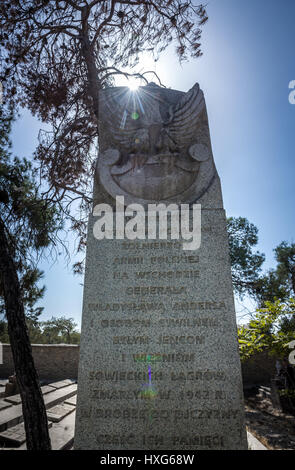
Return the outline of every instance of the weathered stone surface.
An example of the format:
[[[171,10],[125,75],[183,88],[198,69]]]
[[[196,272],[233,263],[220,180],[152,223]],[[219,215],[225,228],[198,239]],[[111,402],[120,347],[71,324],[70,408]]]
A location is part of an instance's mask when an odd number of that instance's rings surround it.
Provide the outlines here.
[[[50,345],[50,348],[46,347],[49,345],[32,345],[34,357],[38,362],[38,371],[39,377],[45,378],[48,383],[48,377],[55,381],[67,377],[72,377],[77,378],[77,372],[75,376],[72,371],[78,371],[79,345]],[[242,371],[243,381],[246,386],[253,384],[269,383],[275,372],[275,358],[264,353],[255,354],[250,360],[242,363]],[[6,365],[10,372],[14,369],[11,354],[9,351],[9,363],[1,364],[0,368]],[[0,387],[0,398],[4,398],[4,391],[5,387]],[[40,362],[39,355],[43,356],[46,351],[46,361]],[[7,350],[10,350],[10,345],[4,345],[6,352],[6,356],[8,356]],[[67,368],[65,370],[65,361]],[[61,346],[65,346],[63,350]],[[6,378],[3,382],[7,382]],[[64,359],[65,355],[67,359]]]
[[[26,440],[26,436],[25,432],[24,423],[20,423],[15,426],[8,429],[7,430],[0,433],[0,442],[6,446],[10,447],[14,446],[18,447],[23,444]],[[48,422],[48,427],[51,428],[52,424],[51,422]]]
[[[67,380],[64,380],[48,384],[48,386],[53,388],[56,389],[60,389],[65,387],[71,384],[73,384],[73,380],[69,379],[65,379]]]
[[[77,394],[77,386],[78,385],[74,384],[72,385],[68,385],[67,387],[56,390],[53,392],[45,395],[44,398],[44,402],[47,409],[66,400],[67,399]]]
[[[65,399],[65,404],[67,404],[71,405],[76,406],[77,400],[77,395],[76,395],[72,397],[66,400]]]
[[[43,386],[42,385],[41,390],[43,395],[45,395],[49,393],[53,393],[51,392],[53,391],[51,386],[47,385]]]
[[[138,94],[134,95],[125,87],[121,87],[105,89],[100,95],[100,109],[103,134],[100,140],[101,152],[98,159],[97,177],[109,194],[114,198],[118,195],[123,195],[128,203],[143,203],[164,201],[191,202],[201,197],[212,184],[216,175],[209,135],[206,108],[203,93],[197,84],[187,93],[175,90],[165,89],[152,83],[140,88]]]
[[[59,388],[62,388],[68,386],[70,382],[65,383],[65,381],[63,381],[58,387],[54,386],[45,386],[41,387],[42,394],[45,395],[49,393],[51,393],[55,390]],[[13,395],[9,397],[6,397],[4,400],[12,404],[20,404],[21,402],[21,398],[20,394],[16,394],[18,395]]]
[[[0,412],[0,432],[5,430],[23,421],[22,410],[22,404],[18,405],[15,405]],[[57,390],[55,390],[51,393],[44,395],[44,402],[47,409],[56,405],[77,394],[77,384],[74,385],[68,385],[67,387]]]
[[[69,449],[72,445],[74,441],[75,419],[76,411],[70,414],[66,417],[59,423],[54,423],[52,428],[49,432],[52,446],[52,450],[65,450]]]
[[[79,345],[56,344],[44,345],[33,344],[32,347],[33,356],[35,364],[40,380],[53,381],[62,380],[66,378],[77,378],[78,367]],[[0,377],[5,378],[12,374],[14,370],[14,366],[11,348],[9,344],[3,344],[3,364],[0,364]]]
[[[14,404],[20,404],[21,402],[21,398],[19,394],[15,395],[14,395],[7,397],[6,397],[3,399],[9,403]]]
[[[8,402],[3,399],[0,399],[0,411],[9,407],[13,405],[12,404]]]
[[[247,431],[247,435],[248,445],[249,450],[255,450],[253,451],[260,450],[268,450],[254,435]]]
[[[67,450],[71,448],[74,440],[75,418],[76,412],[74,412],[65,417],[61,422],[57,423],[53,423],[51,429],[49,429],[49,433],[51,442],[52,450]],[[26,450],[26,444],[24,443],[18,450]]]
[[[22,405],[15,405],[1,411],[0,414],[0,432],[1,432],[19,423],[23,420],[22,417]]]
[[[205,104],[199,90],[196,86],[190,94],[169,90],[158,97],[162,100],[154,110],[147,106],[147,115],[133,125],[123,114],[127,127],[121,131],[112,115],[117,112],[115,94],[107,98],[107,102],[112,101],[112,114],[105,119],[102,115],[100,155],[98,162],[98,173],[94,188],[94,204],[106,203],[114,207],[114,196],[129,194],[126,203],[134,202],[144,204],[155,200],[169,203],[196,202],[202,206],[202,218],[201,247],[195,251],[183,251],[182,240],[143,240],[105,239],[98,241],[93,235],[93,227],[97,217],[89,216],[79,373],[75,449],[247,449],[240,366],[225,214],[223,207],[220,184],[213,162]],[[169,166],[169,155],[173,157],[171,161],[174,181],[171,194],[171,183],[159,161],[163,158]],[[146,167],[140,171],[142,178],[137,180],[136,164]],[[192,178],[189,186],[187,178],[178,168],[187,170]],[[166,130],[173,137],[174,145],[164,136]],[[167,116],[166,97],[173,110]],[[131,144],[132,139],[142,141],[138,148]],[[119,180],[120,168],[127,177]],[[135,161],[134,174],[128,165]],[[133,160],[141,155],[144,163]],[[198,166],[193,162],[198,157]],[[196,107],[193,100],[199,100]]]
[[[64,403],[55,406],[51,408],[47,411],[47,417],[49,421],[56,422],[60,422],[62,419],[75,410],[75,406],[68,404]]]

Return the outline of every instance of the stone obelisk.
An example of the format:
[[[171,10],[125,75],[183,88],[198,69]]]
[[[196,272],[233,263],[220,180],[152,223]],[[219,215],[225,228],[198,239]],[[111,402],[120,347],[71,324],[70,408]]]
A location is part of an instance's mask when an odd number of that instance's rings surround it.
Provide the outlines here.
[[[247,449],[241,375],[226,223],[219,178],[213,160],[205,101],[202,92],[197,84],[188,93],[162,88],[152,83],[131,92],[125,87],[109,88],[100,93],[100,148],[94,185],[94,209],[89,218],[78,387],[75,449],[167,449],[171,450],[202,449]],[[131,238],[126,226],[140,207],[147,209],[160,205],[159,218],[170,204],[189,209],[191,222],[194,207],[200,208],[201,232],[196,249],[184,249],[184,240],[181,232],[179,239],[157,236],[151,239],[147,225],[143,231],[133,222],[134,233],[141,236]],[[105,236],[97,236],[97,223],[107,212],[114,225],[104,226]],[[126,230],[115,226],[124,220]],[[115,205],[119,195],[122,205]]]

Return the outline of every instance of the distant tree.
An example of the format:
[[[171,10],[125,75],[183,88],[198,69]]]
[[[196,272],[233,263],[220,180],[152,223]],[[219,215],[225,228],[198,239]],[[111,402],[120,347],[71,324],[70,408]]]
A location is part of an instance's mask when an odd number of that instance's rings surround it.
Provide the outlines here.
[[[295,316],[295,299],[290,298],[285,303],[278,300],[274,302],[266,301],[264,308],[258,309],[251,320],[248,325],[238,327],[238,334],[241,360],[243,361],[249,358],[255,354],[264,351],[281,358],[287,357],[290,351],[288,345],[291,341],[295,340],[295,330],[294,326]]]
[[[274,249],[275,256],[277,263],[276,271],[278,278],[288,291],[290,295],[295,295],[295,243],[288,244],[285,240],[281,244]]]
[[[283,302],[287,300],[289,296],[290,292],[285,285],[278,276],[275,269],[271,269],[259,278],[255,283],[255,298],[257,302],[259,307],[263,307],[266,302],[275,302],[275,300],[279,300]]]
[[[12,158],[9,149],[9,133],[12,120],[12,114],[1,106],[0,114],[0,262],[1,293],[4,299],[5,312],[8,325],[8,331],[13,357],[15,370],[22,400],[23,413],[26,432],[28,449],[50,449],[50,441],[48,431],[46,412],[37,374],[34,364],[26,323],[24,301],[29,305],[36,296],[40,296],[38,290],[33,293],[32,288],[39,274],[34,267],[30,274],[29,268],[34,254],[39,252],[50,244],[61,226],[59,217],[53,205],[40,196],[35,172],[30,162],[24,159]],[[31,287],[27,295],[24,291],[25,282]],[[24,273],[21,286],[18,276],[19,271]]]
[[[252,297],[258,303],[258,307],[264,307],[266,302],[274,303],[277,299],[284,303],[293,295],[295,295],[295,244],[289,244],[285,241],[278,245],[274,250],[277,266],[263,274],[261,267],[265,259],[265,255],[254,249],[258,242],[258,229],[245,218],[241,217],[236,218],[231,217],[227,219],[227,227],[229,238],[229,243],[232,273],[233,286],[236,293],[242,298],[246,294]]]
[[[79,340],[79,335],[76,330],[77,324],[75,323],[73,318],[67,318],[63,316],[57,318],[53,317],[49,320],[41,323],[42,333],[43,340],[47,341],[43,341],[49,344],[55,343],[59,343],[76,344]]]
[[[293,315],[284,317],[281,322],[280,329],[283,333],[292,333],[295,340],[295,312]]]
[[[255,298],[257,295],[257,284],[260,280],[261,266],[265,259],[265,255],[257,251],[254,253],[253,248],[258,244],[258,229],[245,218],[241,217],[236,218],[232,217],[227,219],[227,228],[229,240],[229,245],[231,262],[233,286],[236,293],[242,298],[246,293]]]
[[[241,360],[244,361],[259,352],[266,351],[279,357],[285,357],[288,353],[288,343],[295,339],[295,299],[290,296],[295,293],[295,244],[289,244],[283,241],[274,251],[278,266],[261,275],[261,266],[265,259],[264,254],[252,251],[258,242],[258,229],[245,218],[231,218],[227,220],[233,284],[236,293],[242,298],[246,293],[256,300],[258,308],[252,316],[248,325],[243,325],[238,328],[238,334]]]
[[[15,266],[17,270],[20,286],[25,312],[26,317],[37,318],[42,312],[44,307],[35,307],[36,302],[43,298],[45,290],[45,286],[40,287],[39,283],[42,278],[44,273],[36,267],[34,267],[26,262],[22,255],[19,259],[15,259]],[[0,277],[0,316],[5,317],[5,312],[4,297],[3,284]]]
[[[9,134],[12,121],[12,114],[2,108],[0,112],[0,130],[1,134],[0,141],[0,201],[1,213],[6,226],[9,227],[9,237],[13,251],[14,259],[14,265],[17,271],[26,316],[33,317],[39,316],[43,312],[43,307],[35,307],[35,303],[43,297],[45,290],[45,286],[40,287],[39,283],[43,276],[43,272],[38,269],[32,260],[32,247],[38,249],[49,245],[51,235],[58,226],[54,205],[48,205],[48,200],[43,202],[39,199],[39,204],[37,208],[36,199],[38,188],[36,184],[36,171],[32,168],[32,163],[25,159],[13,158],[9,151],[10,147]],[[3,280],[0,274],[0,315],[5,315]],[[45,207],[45,216],[41,215]],[[30,240],[30,234],[36,238]],[[23,223],[19,223],[23,216]],[[30,215],[30,221],[26,220]]]
[[[107,86],[112,85],[114,77],[119,74],[128,75],[123,69],[134,67],[140,61],[140,54],[146,51],[153,52],[155,58],[174,41],[176,46],[176,53],[180,60],[184,60],[190,56],[197,57],[201,55],[201,29],[208,19],[205,8],[191,1],[133,0],[2,0],[0,6],[0,39],[3,52],[0,61],[0,78],[3,82],[5,100],[28,108],[32,113],[51,126],[52,131],[40,132],[40,143],[36,152],[36,158],[41,164],[41,177],[48,182],[47,194],[58,204],[60,212],[68,219],[80,238],[79,250],[84,249],[88,206],[91,201],[91,179],[96,155],[99,114],[99,91]],[[75,210],[80,200],[80,211],[71,211],[71,201],[75,201]],[[143,72],[141,76],[145,82],[147,72]],[[81,267],[78,262],[76,269]]]
[[[58,344],[62,343],[71,344],[80,344],[80,333],[76,330],[77,324],[75,323],[73,318],[59,317],[53,317],[49,320],[45,321],[41,321],[36,317],[26,317],[26,323],[31,344]],[[9,343],[8,326],[6,321],[0,321],[0,342],[5,343]]]
[[[37,319],[39,318],[26,318],[26,322],[28,330],[28,332],[31,344],[45,344],[46,342],[43,338],[42,333],[41,322]]]
[[[275,257],[277,264],[275,268],[270,270],[262,276],[260,277],[255,286],[256,298],[260,306],[264,305],[266,301],[274,302],[277,298],[282,301],[286,301],[290,296],[295,295],[295,244],[289,244],[285,241],[284,241],[274,249]]]
[[[12,113],[7,110],[1,112],[0,117],[0,190],[0,206],[5,216],[7,215],[7,209],[10,205],[5,205],[9,199],[9,194],[13,197],[15,205],[19,196],[19,189],[15,184],[16,177],[13,173],[13,169],[11,165],[11,158],[7,152],[10,147],[9,135],[12,119]],[[27,316],[38,316],[42,312],[42,308],[34,308],[36,301],[43,297],[45,288],[37,285],[44,274],[34,266],[26,261],[25,245],[20,253],[15,252],[14,261],[19,280],[23,303],[25,308],[25,312]],[[0,316],[4,322],[5,313],[3,284],[2,279],[0,274]],[[25,160],[19,167],[19,171],[27,171],[23,168],[28,164]],[[14,236],[18,237],[20,233],[15,233]],[[10,218],[9,225],[13,219]]]

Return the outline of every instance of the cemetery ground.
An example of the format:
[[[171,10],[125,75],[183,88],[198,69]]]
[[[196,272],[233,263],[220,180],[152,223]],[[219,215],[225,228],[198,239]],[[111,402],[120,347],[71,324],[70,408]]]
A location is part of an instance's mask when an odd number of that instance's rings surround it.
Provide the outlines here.
[[[283,412],[273,406],[268,390],[268,387],[257,387],[256,391],[249,396],[245,396],[245,418],[247,431],[248,431],[255,437],[269,450],[295,450],[295,416]]]
[[[246,392],[245,401],[245,417],[247,430],[264,446],[269,450],[295,450],[295,416],[287,414],[273,407],[267,387],[257,387],[250,395]],[[41,387],[47,411],[49,430],[53,450],[73,450],[76,407],[77,382],[73,379],[67,379],[46,384]],[[25,434],[21,409],[20,394],[4,397],[4,391],[7,380],[0,379],[0,450],[26,450]]]
[[[76,380],[72,379],[67,379],[54,382],[46,383],[44,382],[40,384],[47,413],[49,433],[51,441],[52,450],[67,450],[72,448],[74,437],[76,406],[77,384]],[[10,449],[17,450],[26,450],[26,438],[23,420],[21,398],[18,393],[10,396],[6,396],[4,391],[8,381],[0,379],[0,450],[6,450]]]

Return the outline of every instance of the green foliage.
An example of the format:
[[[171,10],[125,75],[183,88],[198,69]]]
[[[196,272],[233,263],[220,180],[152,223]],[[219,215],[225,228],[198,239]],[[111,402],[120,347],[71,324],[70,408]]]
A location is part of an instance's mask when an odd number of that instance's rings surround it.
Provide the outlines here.
[[[288,389],[284,389],[278,390],[279,395],[281,396],[295,399],[295,390],[290,389],[286,388]]]
[[[79,238],[77,252],[84,250],[88,215],[92,201],[92,182],[97,155],[99,112],[98,96],[101,90],[108,86],[113,86],[115,77],[119,75],[130,77],[132,71],[120,70],[137,66],[142,70],[141,54],[145,52],[152,53],[155,61],[170,44],[176,46],[176,53],[181,61],[202,55],[201,48],[202,30],[208,19],[206,8],[191,1],[172,0],[151,2],[144,0],[131,1],[121,0],[112,1],[100,0],[87,1],[75,0],[52,1],[24,0],[0,0],[0,79],[3,84],[3,100],[28,109],[36,116],[47,124],[47,130],[39,133],[39,144],[35,153],[35,160],[40,166],[40,178],[48,183],[48,190],[66,219]],[[154,78],[154,73],[147,71],[134,74],[146,83]],[[75,271],[81,272],[81,264],[76,264]]]
[[[294,317],[295,313],[295,299],[291,298],[284,302],[277,300],[274,302],[265,301],[265,308],[258,309],[247,326],[240,326],[238,329],[238,334],[241,360],[243,361],[249,358],[256,353],[266,350],[271,354],[275,355],[282,358],[287,356],[289,352],[288,343],[295,339]],[[289,328],[286,327],[286,322],[289,326]]]
[[[80,334],[76,330],[77,324],[75,323],[73,318],[67,318],[63,316],[58,318],[54,317],[47,321],[41,323],[42,333],[42,337],[45,343],[50,344],[57,343],[78,344],[80,339]]]
[[[295,295],[295,244],[289,244],[285,241],[284,241],[274,249],[275,256],[277,263],[276,268],[268,271],[264,276],[260,277],[256,283],[255,292],[256,290],[256,298],[260,306],[264,305],[266,301],[274,302],[277,298],[285,302],[290,296]]]
[[[73,318],[67,318],[63,316],[58,318],[54,317],[46,321],[40,321],[36,318],[30,317],[26,319],[30,340],[31,344],[80,344],[80,333],[76,330],[77,324],[75,323]],[[6,322],[2,321],[0,324],[0,342],[5,343],[10,343],[9,339]]]
[[[3,343],[8,343],[10,342],[8,332],[8,326],[6,321],[2,320],[0,320],[0,342]]]
[[[283,301],[287,300],[290,295],[290,291],[278,276],[276,270],[272,269],[262,276],[256,281],[255,290],[255,296],[258,303],[260,307],[264,306],[265,302],[275,302],[276,299]]]
[[[38,318],[26,318],[26,322],[28,330],[31,345],[32,344],[42,344],[46,343],[42,340],[42,335],[41,322],[38,321]]]
[[[49,235],[59,228],[59,221],[55,208],[51,205],[38,194],[37,176],[32,166],[31,162],[25,159],[11,158],[9,154],[5,154],[2,158],[0,165],[0,190],[6,197],[6,201],[2,203],[2,215],[5,220],[10,236],[14,238],[11,241],[11,247],[16,251],[25,253],[29,247],[37,250],[48,246],[51,240]]]
[[[257,301],[259,307],[265,306],[267,302],[275,302],[278,298],[283,302],[288,300],[291,295],[295,295],[295,244],[289,244],[284,241],[279,246],[274,249],[277,266],[262,275],[261,272],[261,267],[265,259],[264,254],[252,250],[258,244],[258,229],[245,218],[240,217],[236,218],[231,217],[227,219],[227,223],[232,273],[233,286],[236,293],[242,299],[246,293]]]
[[[31,316],[38,316],[43,308],[34,308],[34,303],[43,296],[45,288],[38,285],[44,274],[36,267],[35,256],[50,245],[55,238],[57,233],[62,227],[61,219],[55,207],[51,202],[42,197],[38,182],[38,176],[31,162],[24,158],[12,157],[10,150],[11,144],[9,138],[13,116],[12,112],[1,106],[0,111],[0,216],[3,223],[9,244],[9,249],[14,261],[20,283],[26,315]],[[0,272],[0,314],[4,315],[3,284]]]
[[[258,244],[258,229],[245,218],[240,217],[236,218],[231,217],[227,219],[227,228],[228,232],[230,253],[233,285],[235,292],[242,298],[247,293],[255,297],[256,292],[255,289],[261,270],[261,266],[265,259],[264,254],[258,252],[253,252],[253,248]]]
[[[277,266],[276,271],[278,278],[281,282],[281,283],[290,294],[292,291],[295,296],[295,243],[289,244],[284,240],[279,246],[275,248],[275,256],[278,263]]]

